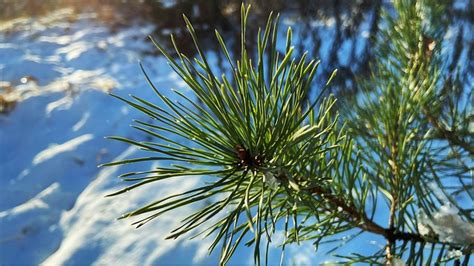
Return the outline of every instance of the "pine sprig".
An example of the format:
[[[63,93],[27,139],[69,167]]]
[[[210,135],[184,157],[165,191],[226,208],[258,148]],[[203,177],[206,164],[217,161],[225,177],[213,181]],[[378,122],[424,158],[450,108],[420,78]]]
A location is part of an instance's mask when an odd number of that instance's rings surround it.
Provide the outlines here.
[[[153,137],[157,141],[138,141],[120,137],[109,138],[133,145],[156,156],[122,160],[104,165],[108,166],[148,161],[163,161],[175,163],[169,167],[158,167],[150,171],[124,174],[121,178],[133,184],[109,196],[114,196],[153,182],[180,176],[212,176],[211,181],[197,188],[158,200],[124,215],[123,218],[141,216],[134,224],[139,227],[167,212],[188,205],[206,201],[212,202],[183,219],[181,226],[172,231],[168,238],[177,238],[188,233],[215,237],[209,251],[222,244],[220,264],[226,264],[242,240],[248,240],[247,245],[253,245],[255,263],[260,264],[263,239],[269,243],[280,222],[285,224],[286,243],[299,240],[309,218],[317,216],[318,222],[309,227],[319,226],[329,235],[349,229],[341,226],[327,210],[328,206],[318,206],[311,188],[315,186],[329,189],[334,173],[345,165],[346,157],[339,155],[352,147],[332,110],[336,99],[322,97],[329,84],[330,79],[313,102],[306,102],[319,62],[314,60],[308,60],[306,54],[296,60],[292,43],[292,30],[288,28],[285,51],[281,53],[277,50],[278,29],[278,17],[271,14],[263,31],[259,34],[257,43],[258,51],[254,62],[246,50],[245,29],[250,6],[242,6],[241,13],[242,28],[240,60],[234,61],[229,53],[222,36],[216,31],[216,37],[231,69],[230,76],[223,74],[219,77],[215,74],[200,47],[198,38],[190,21],[184,16],[185,22],[200,58],[191,60],[182,54],[171,36],[171,41],[176,50],[177,58],[173,58],[160,44],[153,42],[168,60],[171,67],[192,90],[202,105],[196,104],[190,96],[178,91],[174,91],[181,100],[176,102],[172,101],[156,88],[144,70],[145,76],[161,103],[133,96],[129,99],[118,96],[114,96],[153,119],[153,122],[135,121],[134,128]],[[339,182],[355,182],[341,180],[348,177],[344,174]],[[263,63],[266,58],[270,59],[269,64]],[[268,257],[268,243],[265,252]]]
[[[456,98],[454,90],[445,89],[443,64],[441,50],[445,26],[443,24],[446,4],[432,1],[397,0],[393,3],[396,12],[388,12],[384,13],[385,27],[381,29],[375,50],[377,58],[372,67],[372,76],[364,82],[359,83],[362,92],[356,100],[346,107],[349,128],[361,154],[364,172],[386,201],[387,205],[377,207],[389,212],[388,228],[395,232],[407,232],[411,234],[420,234],[422,241],[415,241],[414,238],[402,239],[402,244],[397,243],[397,238],[387,238],[386,255],[387,259],[401,258],[409,264],[421,264],[425,261],[448,261],[452,259],[448,255],[450,249],[463,250],[467,254],[472,253],[474,234],[471,238],[471,242],[459,243],[451,242],[441,238],[433,231],[431,235],[421,234],[420,226],[427,222],[427,218],[420,219],[420,214],[428,214],[431,218],[443,208],[450,206],[460,213],[450,216],[453,220],[466,221],[466,231],[473,233],[472,215],[461,207],[458,201],[454,200],[444,188],[448,182],[456,187],[458,192],[467,194],[472,184],[472,158],[469,159],[470,150],[469,137],[464,132],[468,126],[464,118],[471,108],[469,104],[459,105],[446,103],[445,98]],[[441,116],[441,110],[446,109],[446,105],[455,106],[457,110]],[[447,130],[444,119],[458,122],[456,127]],[[452,151],[459,152],[457,158],[448,158]],[[455,177],[460,182],[452,182]],[[469,256],[465,256],[465,261],[469,261]],[[432,241],[432,245],[425,244]]]
[[[392,263],[403,260],[410,264],[450,262],[461,251],[466,265],[474,248],[473,244],[447,238],[439,233],[436,214],[448,203],[458,207],[459,215],[448,216],[461,226],[472,226],[472,210],[461,208],[447,192],[444,179],[455,177],[459,180],[456,193],[470,193],[473,184],[468,180],[472,164],[469,128],[466,124],[472,106],[462,103],[462,96],[440,87],[443,82],[437,43],[441,42],[441,33],[427,26],[426,18],[442,15],[442,9],[428,1],[398,0],[393,3],[397,14],[385,13],[386,27],[381,30],[376,51],[378,56],[369,79],[362,82],[361,94],[344,111],[345,123],[341,122],[335,107],[336,99],[331,95],[325,98],[327,88],[336,74],[335,70],[314,101],[308,101],[310,88],[319,64],[317,60],[308,60],[306,52],[298,58],[292,45],[292,30],[288,28],[283,52],[278,50],[279,16],[271,13],[264,28],[258,31],[256,56],[247,52],[246,29],[250,6],[241,5],[241,21],[240,56],[237,61],[229,52],[223,37],[216,31],[216,39],[227,61],[229,72],[217,74],[207,59],[191,22],[183,16],[199,58],[189,58],[181,52],[172,35],[170,40],[177,56],[171,56],[164,47],[152,40],[177,74],[194,93],[194,97],[178,90],[173,91],[179,100],[174,102],[155,86],[143,68],[144,75],[156,95],[155,99],[114,96],[151,118],[151,122],[137,121],[131,126],[152,138],[148,142],[116,136],[109,138],[135,146],[151,155],[108,163],[107,166],[154,161],[162,165],[151,170],[125,173],[120,176],[129,186],[110,195],[115,196],[151,183],[176,177],[207,178],[199,186],[184,192],[158,199],[126,214],[122,218],[136,217],[135,225],[139,227],[168,212],[190,205],[195,207],[167,237],[173,239],[184,236],[213,238],[209,252],[221,247],[220,264],[227,264],[239,245],[253,246],[255,264],[268,263],[269,245],[277,231],[284,234],[280,264],[284,263],[284,251],[288,244],[311,240],[316,249],[323,244],[333,245],[332,252],[364,232],[380,235],[386,239],[387,245],[369,256],[357,253],[339,256],[347,262]],[[376,222],[375,215],[382,207],[390,214],[386,226]],[[448,109],[450,114],[436,117],[431,114]]]

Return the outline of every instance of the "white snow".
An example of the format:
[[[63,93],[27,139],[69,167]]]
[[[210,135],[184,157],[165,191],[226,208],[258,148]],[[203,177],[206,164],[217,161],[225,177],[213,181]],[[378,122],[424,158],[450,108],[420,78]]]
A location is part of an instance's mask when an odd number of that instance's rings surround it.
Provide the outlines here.
[[[392,260],[392,265],[397,266],[404,266],[407,264],[400,258],[397,257]]]
[[[60,144],[54,144],[37,154],[33,159],[33,165],[36,165],[48,160],[54,157],[59,154],[69,151],[73,151],[74,150],[80,145],[94,138],[92,134],[86,134],[84,135],[83,135],[68,141],[66,143]]]
[[[123,213],[170,194],[189,189],[202,181],[197,177],[186,177],[164,181],[111,198],[103,197],[125,186],[116,176],[127,171],[151,169],[156,164],[129,165],[98,169],[96,165],[118,159],[139,156],[139,151],[121,143],[105,140],[105,136],[116,135],[143,140],[142,135],[128,126],[132,119],[148,119],[105,93],[111,92],[121,95],[133,94],[152,100],[156,98],[140,70],[138,62],[142,62],[155,85],[172,100],[177,99],[170,89],[175,88],[189,92],[185,85],[169,67],[163,57],[146,56],[144,52],[155,48],[145,38],[154,29],[152,25],[133,25],[114,32],[94,19],[98,16],[95,12],[76,14],[70,9],[61,9],[48,15],[32,18],[21,18],[0,23],[0,82],[8,82],[15,89],[5,96],[16,101],[17,105],[9,114],[0,116],[0,264],[51,265],[85,265],[218,264],[219,250],[208,256],[207,249],[212,239],[182,240],[163,240],[168,232],[179,224],[181,216],[191,213],[191,206],[166,215],[138,229],[130,225],[133,220],[117,220]],[[329,255],[316,257],[311,242],[286,247],[285,262],[314,263],[330,259]],[[252,263],[252,248],[239,247],[230,264]],[[273,239],[269,262],[279,262],[280,251],[277,247],[283,238],[281,234]],[[361,242],[368,243],[374,238],[366,237]],[[327,26],[335,23],[328,19]]]
[[[201,181],[197,176],[172,179],[115,197],[109,198],[103,197],[127,185],[116,177],[121,173],[155,167],[157,165],[126,166],[98,169],[96,165],[117,159],[138,156],[138,151],[123,144],[104,139],[107,135],[118,135],[133,138],[144,138],[129,126],[132,119],[148,119],[105,93],[112,91],[120,95],[134,94],[152,100],[156,98],[140,70],[138,62],[142,62],[159,89],[171,99],[176,100],[170,89],[188,90],[172,71],[162,57],[144,56],[142,52],[154,49],[145,37],[154,29],[151,25],[130,26],[113,33],[105,26],[94,20],[95,13],[74,14],[66,8],[35,19],[17,19],[0,24],[0,82],[11,85],[14,89],[6,96],[18,102],[10,114],[0,116],[0,264],[45,265],[78,264],[112,265],[189,264],[217,264],[218,251],[209,257],[207,251],[212,239],[178,240],[164,240],[167,234],[180,223],[180,218],[191,212],[191,207],[166,215],[138,229],[131,226],[132,220],[117,220],[122,214],[167,195],[189,189]],[[236,261],[251,258],[251,249],[238,249]]]
[[[15,89],[7,95],[18,102],[9,115],[0,116],[0,264],[52,265],[71,264],[115,264],[119,265],[154,264],[173,260],[179,263],[202,263],[216,261],[216,256],[207,256],[208,240],[182,241],[163,241],[164,236],[180,222],[179,218],[191,210],[168,215],[139,229],[134,229],[130,220],[116,220],[124,213],[165,195],[189,189],[200,180],[196,177],[175,179],[129,193],[120,197],[106,198],[104,196],[125,186],[117,177],[132,166],[97,169],[98,164],[135,155],[137,150],[126,145],[104,139],[108,134],[139,138],[139,134],[128,126],[133,118],[144,117],[106,94],[111,91],[122,95],[133,94],[150,98],[154,93],[148,86],[138,64],[141,60],[158,86],[164,90],[182,86],[161,57],[142,56],[143,51],[150,50],[152,46],[145,38],[153,29],[151,25],[131,26],[112,34],[107,27],[93,20],[95,13],[78,14],[71,23],[72,10],[65,9],[36,19],[17,19],[1,24],[0,28],[13,33],[0,36],[0,81],[8,81]],[[142,170],[153,165],[142,165]]]
[[[90,112],[85,112],[82,116],[80,120],[72,127],[73,131],[77,131],[81,129],[86,123],[90,116]]]
[[[426,235],[433,233],[438,236],[441,241],[456,244],[474,244],[474,224],[466,221],[462,220],[459,214],[459,210],[447,203],[442,205],[437,212],[431,214],[431,218],[426,214],[422,212],[418,215],[419,222],[418,223],[418,229],[421,235]]]
[[[36,209],[46,209],[50,207],[46,202],[48,197],[55,196],[52,194],[58,193],[60,187],[58,183],[54,183],[39,193],[38,195],[24,203],[6,211],[0,212],[0,219],[7,217],[17,216],[27,212]]]
[[[448,251],[447,255],[446,257],[450,259],[455,258],[461,258],[463,256],[463,252],[460,250],[455,249],[453,250]]]

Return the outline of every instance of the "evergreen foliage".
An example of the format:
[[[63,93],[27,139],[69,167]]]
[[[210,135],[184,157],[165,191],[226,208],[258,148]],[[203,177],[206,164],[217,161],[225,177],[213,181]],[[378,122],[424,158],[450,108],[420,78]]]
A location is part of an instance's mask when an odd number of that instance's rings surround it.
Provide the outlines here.
[[[360,92],[352,102],[345,102],[340,116],[336,108],[336,99],[326,92],[334,73],[313,102],[307,100],[319,62],[307,58],[305,54],[296,59],[291,43],[292,33],[288,28],[284,53],[277,51],[278,17],[271,14],[265,27],[258,35],[256,58],[247,53],[245,28],[250,6],[241,6],[241,55],[237,62],[232,58],[221,35],[216,30],[216,37],[230,67],[230,76],[217,76],[202,51],[192,25],[185,16],[185,22],[199,55],[199,59],[190,59],[180,52],[171,35],[171,41],[176,50],[177,58],[172,57],[160,44],[155,43],[175,71],[195,94],[202,104],[197,104],[184,92],[174,91],[182,101],[174,102],[163,95],[144,74],[161,103],[133,96],[129,99],[115,96],[153,119],[154,123],[137,121],[133,127],[153,137],[157,141],[139,141],[118,137],[110,137],[130,144],[157,155],[108,163],[107,166],[148,161],[162,161],[162,165],[151,171],[125,173],[120,177],[132,184],[110,196],[117,195],[150,183],[169,178],[205,176],[208,182],[192,190],[160,199],[124,215],[123,218],[139,216],[135,224],[141,226],[164,213],[192,204],[196,207],[168,237],[174,239],[188,233],[213,237],[210,253],[221,244],[220,264],[226,264],[240,244],[254,246],[254,263],[268,262],[269,244],[276,231],[283,231],[285,236],[282,252],[288,243],[311,241],[317,250],[320,244],[340,242],[331,252],[363,233],[378,234],[387,240],[386,246],[374,254],[340,254],[344,262],[394,263],[402,259],[411,265],[454,260],[467,265],[474,246],[474,226],[472,222],[472,207],[466,207],[450,196],[449,192],[465,196],[472,206],[472,132],[468,122],[472,117],[470,94],[456,90],[455,73],[445,78],[439,51],[442,41],[443,26],[429,22],[443,17],[443,6],[427,1],[398,0],[393,3],[396,11],[385,15],[386,24],[378,40],[377,54],[370,79],[360,79]],[[388,221],[381,221],[375,214],[380,211],[389,212]]]
[[[389,210],[388,229],[393,231],[421,235],[424,239],[417,244],[412,238],[404,239],[389,239],[385,252],[386,257],[400,256],[409,264],[420,264],[432,261],[435,254],[441,262],[456,250],[466,253],[466,264],[473,247],[474,233],[472,213],[472,173],[473,157],[472,134],[469,130],[469,121],[472,111],[470,89],[459,91],[460,81],[455,79],[455,73],[447,73],[443,66],[441,50],[445,27],[443,21],[446,7],[443,2],[402,0],[394,1],[395,15],[385,14],[386,28],[381,31],[378,37],[375,57],[377,61],[372,67],[372,75],[368,81],[360,82],[362,93],[347,109],[350,131],[361,151],[362,171],[377,188],[387,204],[378,208]],[[434,217],[454,218],[441,226],[443,231],[452,231],[450,242],[435,229],[424,227],[437,227],[430,222]],[[465,198],[462,205],[450,195],[449,190]],[[456,234],[467,234],[465,241],[453,241]],[[443,212],[443,208],[450,210],[450,214]],[[464,221],[456,224],[455,219]]]

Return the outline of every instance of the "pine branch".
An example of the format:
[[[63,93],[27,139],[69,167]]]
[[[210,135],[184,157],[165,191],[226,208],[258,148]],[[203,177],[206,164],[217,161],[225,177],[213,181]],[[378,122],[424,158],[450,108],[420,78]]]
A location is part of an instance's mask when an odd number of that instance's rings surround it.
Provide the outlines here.
[[[431,115],[429,111],[425,108],[426,109],[423,109],[425,115],[428,119],[428,120],[436,129],[451,145],[460,147],[467,151],[471,156],[474,156],[474,146],[471,145],[467,142],[462,139],[455,131],[446,129],[439,120],[432,115]]]
[[[309,189],[310,193],[320,196],[322,199],[326,200],[337,209],[339,207],[349,216],[348,222],[366,231],[385,236],[386,230],[381,226],[377,224],[370,219],[364,214],[358,211],[355,205],[348,205],[347,202],[333,194],[332,192],[319,186],[315,186]],[[334,209],[329,210],[334,212]]]
[[[397,241],[407,241],[419,243],[425,243],[442,244],[459,248],[459,247],[452,243],[441,241],[436,237],[431,237],[423,236],[417,233],[397,231],[393,226],[386,228],[373,221],[363,213],[360,212],[354,204],[349,204],[343,199],[336,196],[330,191],[319,186],[315,186],[308,189],[311,193],[317,195],[326,200],[333,206],[336,208],[338,207],[342,209],[342,211],[349,215],[347,222],[350,223],[364,231],[383,236],[390,243],[394,243]],[[474,244],[472,244],[462,249],[463,254],[467,255],[472,253],[474,250]]]
[[[422,22],[410,19],[420,10],[411,2],[395,1],[401,20],[409,21],[411,25],[399,25],[389,18],[388,25],[399,28],[392,33],[381,32],[396,43],[386,45],[388,56],[382,58],[363,103],[351,105],[350,113],[355,115],[348,122],[352,135],[338,120],[339,115],[332,109],[336,102],[334,97],[323,97],[330,81],[320,90],[320,94],[314,101],[307,103],[310,88],[319,64],[314,60],[307,61],[306,55],[294,59],[291,28],[287,30],[285,52],[278,52],[278,17],[269,16],[266,27],[257,37],[257,55],[255,59],[246,51],[245,32],[249,8],[243,5],[241,11],[241,58],[237,61],[232,59],[221,35],[216,31],[216,38],[229,63],[231,76],[216,76],[199,44],[196,33],[190,21],[185,17],[185,22],[200,58],[191,60],[180,52],[172,36],[171,40],[178,58],[172,57],[160,44],[155,43],[175,71],[195,94],[201,105],[183,92],[175,91],[180,101],[172,101],[155,87],[145,72],[145,77],[161,101],[160,105],[134,96],[132,100],[118,98],[151,118],[153,122],[137,122],[132,126],[158,140],[141,142],[120,137],[111,137],[157,155],[108,163],[107,166],[150,161],[174,162],[170,167],[159,167],[149,171],[126,173],[120,177],[135,183],[111,195],[118,195],[150,183],[176,177],[208,176],[210,181],[194,189],[159,199],[124,215],[123,218],[146,215],[134,224],[141,226],[167,212],[192,204],[210,202],[185,218],[180,226],[171,232],[170,238],[176,238],[196,230],[202,230],[197,235],[214,236],[210,253],[222,242],[221,264],[226,264],[243,239],[249,239],[246,245],[254,245],[254,264],[260,264],[260,245],[264,236],[269,242],[279,224],[284,223],[285,243],[313,240],[316,248],[323,239],[355,228],[384,237],[388,245],[372,256],[370,260],[387,259],[388,263],[408,253],[408,263],[422,261],[426,243],[443,246],[438,253],[438,263],[445,254],[445,247],[461,249],[468,259],[473,250],[473,244],[463,247],[453,243],[443,242],[445,238],[417,233],[415,215],[418,209],[436,210],[436,203],[432,199],[434,192],[422,187],[430,162],[429,132],[424,131],[429,123],[439,130],[450,143],[464,148],[472,155],[472,147],[453,131],[448,130],[427,112],[428,121],[423,120],[423,108],[433,98],[437,75],[433,78],[420,57],[427,54],[420,45],[424,38],[409,38],[421,30]],[[365,210],[371,202],[376,207],[378,195],[390,201],[388,227],[379,224]],[[415,51],[407,57],[406,46]],[[308,225],[313,217],[317,223]],[[356,259],[363,261],[362,254]]]

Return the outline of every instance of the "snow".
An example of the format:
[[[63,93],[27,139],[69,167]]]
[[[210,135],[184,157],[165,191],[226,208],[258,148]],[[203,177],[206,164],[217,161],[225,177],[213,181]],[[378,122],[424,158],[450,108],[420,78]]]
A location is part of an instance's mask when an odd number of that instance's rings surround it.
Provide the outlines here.
[[[430,218],[424,213],[419,213],[419,219],[418,226],[420,234],[426,235],[432,232],[437,235],[440,240],[441,241],[454,244],[468,245],[474,243],[474,224],[468,222],[461,219],[457,208],[447,203],[440,207],[438,211],[432,213]]]
[[[92,139],[93,139],[93,135],[91,134],[86,134],[84,135],[83,135],[68,141],[65,143],[57,145],[58,144],[54,144],[39,153],[34,157],[33,161],[33,165],[36,165],[44,162],[54,157],[59,154],[69,151],[72,151],[76,149],[79,145]]]
[[[134,203],[145,202],[157,196],[159,190],[163,195],[189,189],[196,184],[196,179],[183,180],[177,188],[175,180],[170,181],[160,184],[160,188],[156,187],[142,190],[138,193],[130,193],[119,198],[109,198],[102,200],[96,200],[104,197],[104,193],[111,193],[116,190],[114,176],[119,175],[119,167],[110,167],[100,171],[96,179],[81,193],[76,202],[76,206],[61,217],[60,226],[66,230],[65,238],[57,251],[41,264],[46,265],[81,264],[109,264],[132,265],[140,261],[147,265],[156,263],[159,258],[178,246],[180,241],[157,241],[157,236],[165,236],[176,224],[176,214],[163,216],[158,222],[159,226],[145,226],[136,231],[127,223],[110,219],[119,213],[124,213],[130,209],[130,205],[122,203],[125,201]],[[129,148],[113,160],[125,159],[136,152],[136,148]],[[108,247],[99,253],[97,247],[83,244],[90,243],[101,243]],[[83,253],[91,254],[96,253],[94,257],[84,258]],[[97,228],[102,228],[98,232]]]
[[[72,10],[64,9],[36,19],[17,19],[2,24],[0,52],[0,81],[6,81],[15,88],[6,96],[18,102],[9,114],[0,116],[0,264],[45,265],[78,264],[110,264],[128,265],[138,263],[153,264],[174,259],[179,263],[192,261],[198,264],[217,260],[216,256],[207,256],[207,240],[185,241],[163,241],[168,232],[178,224],[180,216],[190,211],[163,216],[159,221],[135,230],[130,220],[116,220],[124,213],[164,195],[188,189],[199,181],[197,177],[172,180],[119,197],[103,198],[108,194],[117,190],[125,185],[116,177],[131,167],[96,168],[98,164],[134,155],[138,151],[123,144],[103,139],[108,135],[118,135],[136,138],[141,136],[128,126],[133,118],[142,117],[105,93],[112,92],[124,95],[131,93],[142,96],[153,95],[140,71],[139,60],[157,78],[153,80],[160,88],[183,87],[162,58],[141,55],[153,47],[145,39],[154,27],[149,25],[133,26],[114,33],[93,19],[94,13],[79,14],[74,22],[69,22]]]
[[[398,258],[394,258],[392,261],[392,265],[397,266],[405,266],[406,264],[403,260],[397,257]]]
[[[87,122],[90,116],[90,112],[85,112],[82,116],[80,120],[72,127],[73,131],[77,131],[81,129]]]
[[[45,201],[50,197],[58,194],[59,190],[59,183],[54,183],[39,193],[38,195],[24,203],[6,211],[0,212],[0,218],[17,216],[26,213],[35,209],[46,209],[50,207]]]
[[[107,136],[116,135],[136,139],[144,139],[141,134],[129,127],[131,120],[147,118],[106,94],[111,92],[121,95],[134,94],[151,100],[156,98],[140,70],[138,62],[142,62],[157,88],[174,101],[175,96],[170,89],[175,88],[190,94],[186,85],[169,67],[164,58],[149,56],[144,53],[154,49],[146,37],[155,28],[151,25],[133,25],[114,32],[94,19],[98,16],[93,12],[76,14],[70,9],[61,9],[48,15],[32,18],[20,18],[0,23],[0,84],[11,84],[14,90],[5,96],[18,103],[8,115],[0,115],[0,264],[45,265],[85,265],[218,264],[219,250],[208,256],[208,248],[212,239],[179,240],[163,240],[168,232],[179,224],[181,217],[191,211],[191,206],[165,215],[138,229],[131,226],[132,220],[117,220],[122,214],[159,198],[192,188],[202,180],[198,177],[187,177],[171,179],[111,198],[104,196],[126,186],[116,177],[123,172],[150,169],[158,165],[148,164],[96,168],[102,163],[139,156],[140,151],[123,144],[103,139]],[[325,254],[322,246],[317,256],[310,240],[298,245],[287,245],[285,253],[285,264],[307,264],[330,261],[335,258]],[[378,251],[379,246],[370,243],[383,243],[383,238],[364,235],[358,239],[358,248],[349,245],[340,249],[341,254],[361,250],[368,253]],[[323,61],[328,58],[335,20],[331,18],[323,22],[313,21],[312,26],[329,28],[319,33],[324,41],[321,54]],[[252,264],[254,251],[250,248],[239,247],[230,265]],[[270,263],[278,263],[280,254],[279,246],[284,238],[282,232],[278,232],[270,245]],[[355,44],[346,43],[337,56],[345,63],[344,58]],[[265,180],[276,187],[275,176],[267,175]],[[172,5],[174,1],[164,1],[165,5]],[[286,19],[284,23],[291,24],[292,20]],[[209,62],[215,62],[214,58],[209,58]],[[285,28],[279,36],[284,36]]]
[[[150,99],[156,99],[140,70],[138,62],[142,62],[156,86],[172,100],[176,97],[171,88],[189,92],[185,85],[169,67],[163,57],[146,56],[144,52],[154,49],[146,37],[154,28],[150,25],[135,25],[112,32],[106,26],[95,20],[96,13],[73,14],[71,9],[63,9],[41,17],[16,19],[0,23],[0,83],[11,85],[13,90],[4,96],[17,102],[10,113],[0,116],[0,264],[41,265],[69,265],[204,264],[217,264],[219,252],[208,255],[208,247],[213,239],[177,240],[164,240],[168,233],[179,224],[180,218],[191,212],[191,206],[166,215],[136,230],[131,224],[132,220],[117,220],[122,214],[162,197],[192,188],[202,180],[198,177],[187,177],[171,179],[111,198],[104,197],[127,185],[116,177],[127,171],[150,169],[158,165],[150,164],[96,168],[99,164],[125,158],[139,156],[140,151],[124,144],[103,139],[107,136],[116,135],[138,139],[144,136],[128,126],[133,119],[148,119],[107,94],[111,92],[121,95],[133,94]],[[310,242],[299,246],[288,246],[285,256],[287,261],[315,261],[315,256]],[[240,246],[230,264],[252,263],[253,249]],[[275,246],[270,252],[270,261],[279,261],[280,249]]]
[[[447,258],[451,258],[449,259],[456,258],[461,258],[463,255],[462,251],[460,250],[455,249],[453,250],[448,251],[447,256]]]

